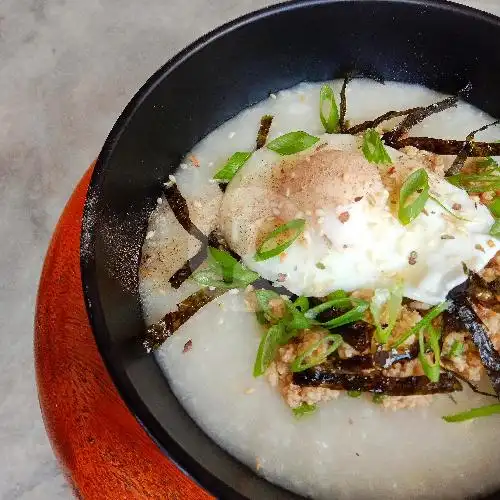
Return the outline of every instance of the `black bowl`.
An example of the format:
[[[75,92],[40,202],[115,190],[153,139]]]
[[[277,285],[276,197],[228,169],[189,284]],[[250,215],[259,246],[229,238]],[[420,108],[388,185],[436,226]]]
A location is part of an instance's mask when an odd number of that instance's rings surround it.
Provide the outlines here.
[[[100,154],[88,193],[83,225],[81,248],[82,277],[88,312],[97,344],[117,388],[130,409],[161,449],[195,480],[218,498],[298,498],[264,480],[213,443],[194,423],[177,401],[153,356],[148,356],[135,348],[132,339],[145,329],[138,292],[138,264],[148,218],[161,191],[161,184],[183,157],[200,139],[243,109],[265,98],[272,92],[295,85],[304,80],[315,81],[327,80],[353,69],[390,80],[422,84],[436,90],[453,93],[469,81],[474,85],[468,101],[494,116],[500,116],[500,50],[495,50],[500,39],[500,19],[453,3],[420,0],[291,1],[243,17],[220,28],[200,39],[171,60],[150,78],[126,108],[111,132]]]

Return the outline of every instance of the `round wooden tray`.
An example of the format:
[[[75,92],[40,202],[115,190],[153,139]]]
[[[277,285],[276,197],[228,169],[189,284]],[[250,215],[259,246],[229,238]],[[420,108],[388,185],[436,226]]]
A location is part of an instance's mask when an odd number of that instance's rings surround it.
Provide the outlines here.
[[[47,432],[54,451],[77,496],[86,499],[162,499],[181,500],[208,499],[212,497],[182,473],[156,446],[126,407],[117,392],[108,374],[95,344],[85,309],[81,282],[79,252],[81,223],[85,197],[93,168],[92,166],[82,179],[71,197],[58,223],[47,253],[40,281],[36,311],[34,340],[36,373],[40,405]]]

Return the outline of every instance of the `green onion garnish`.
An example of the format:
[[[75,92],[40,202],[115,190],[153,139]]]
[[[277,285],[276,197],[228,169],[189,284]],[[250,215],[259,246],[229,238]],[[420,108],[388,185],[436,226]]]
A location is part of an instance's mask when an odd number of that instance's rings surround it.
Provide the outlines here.
[[[419,348],[420,348],[418,356],[424,372],[431,382],[438,382],[440,375],[440,354],[439,339],[441,335],[438,331],[429,324],[419,330]],[[426,356],[425,348],[424,333],[427,329],[429,340],[429,345],[434,355],[434,361],[432,364]]]
[[[375,404],[382,404],[384,397],[384,395],[382,394],[374,394],[372,398],[372,402]]]
[[[333,319],[323,323],[317,321],[316,323],[328,329],[335,328],[357,321],[363,318],[365,312],[369,307],[369,303],[363,300],[354,298],[338,298],[323,303],[309,310],[305,313],[305,317],[314,321],[319,314],[330,309],[348,310],[345,313]]]
[[[216,180],[227,181],[229,182],[236,174],[239,170],[246,162],[250,158],[252,154],[251,152],[236,152],[228,159],[226,163],[212,178]]]
[[[283,156],[297,153],[309,148],[319,141],[319,138],[302,131],[295,131],[283,135],[273,140],[267,144],[267,148]]]
[[[309,309],[309,299],[305,296],[300,296],[294,301],[293,305],[296,309],[304,313]]]
[[[493,200],[488,206],[489,209],[492,214],[495,218],[500,218],[500,197],[496,196]]]
[[[421,168],[410,174],[401,187],[399,199],[399,205],[398,218],[403,225],[407,225],[417,217],[422,211],[429,197],[429,190],[428,175],[425,169]],[[413,195],[419,194],[416,198]],[[410,198],[414,201],[409,202]]]
[[[298,407],[293,409],[292,411],[295,417],[297,418],[301,418],[307,415],[309,415],[315,412],[318,408],[316,404],[308,404],[304,402]]]
[[[348,396],[353,398],[357,398],[361,396],[362,392],[361,391],[351,390],[349,391],[347,391]]]
[[[500,237],[500,219],[496,219],[490,230],[489,234],[492,236],[496,237]]]
[[[272,313],[272,311],[269,305],[270,301],[274,299],[281,299],[279,294],[271,290],[259,289],[254,292],[257,300],[258,307],[259,307],[258,311],[263,312],[264,316],[268,321],[278,319]]]
[[[445,416],[441,417],[447,422],[452,423],[461,422],[481,417],[484,417],[500,413],[500,404],[499,403],[476,408],[466,411],[452,415]]]
[[[379,343],[384,344],[388,341],[400,312],[403,298],[403,287],[402,283],[399,283],[391,290],[376,289],[370,304],[370,310],[374,320],[376,328],[376,338]],[[386,309],[388,318],[387,326],[382,326],[381,319],[382,312],[384,305]]]
[[[343,290],[336,290],[327,295],[327,300],[329,301],[342,298],[347,298],[348,296],[348,294]]]
[[[290,367],[292,372],[300,372],[320,364],[324,362],[328,357],[331,354],[340,347],[343,341],[342,337],[337,334],[330,334],[316,342],[307,350],[295,358]],[[310,359],[312,353],[324,344],[329,345],[324,353]],[[309,359],[309,361],[305,360]]]
[[[254,377],[258,377],[264,374],[270,364],[274,360],[277,351],[280,344],[281,338],[284,332],[283,324],[279,323],[271,326],[263,336],[260,342],[254,366],[253,375]]]
[[[490,174],[459,174],[447,177],[446,180],[452,184],[469,192],[477,192],[496,191],[500,189],[500,175]]]
[[[295,219],[279,226],[266,236],[262,243],[260,245],[254,257],[255,261],[263,261],[279,255],[290,246],[301,235],[304,230],[306,222],[304,219]],[[283,243],[277,245],[277,237],[281,234],[289,230],[294,231],[293,235]]]
[[[320,119],[327,133],[334,133],[338,132],[339,126],[339,113],[333,90],[329,85],[322,85],[320,92]]]
[[[446,356],[446,357],[450,358],[457,357],[462,355],[464,351],[464,343],[457,340],[455,340],[449,350]]]
[[[217,288],[224,288],[228,289],[235,288],[243,288],[254,282],[259,278],[259,274],[248,269],[244,266],[228,253],[213,247],[208,247],[208,266],[195,272],[191,277],[194,281],[203,286],[213,286]]]
[[[386,150],[379,134],[375,129],[369,129],[364,133],[363,140],[362,150],[365,157],[369,162],[377,164],[391,164],[392,160]]]
[[[448,208],[436,197],[430,194],[429,193],[429,198],[439,205],[439,206],[449,214],[454,217],[460,220],[466,221],[467,222],[471,222],[470,220],[464,217],[458,215],[454,212]]]
[[[422,329],[427,327],[437,317],[445,310],[447,309],[449,304],[446,301],[439,304],[432,309],[416,324],[393,343],[391,347],[396,348],[405,342],[411,335],[416,334]]]

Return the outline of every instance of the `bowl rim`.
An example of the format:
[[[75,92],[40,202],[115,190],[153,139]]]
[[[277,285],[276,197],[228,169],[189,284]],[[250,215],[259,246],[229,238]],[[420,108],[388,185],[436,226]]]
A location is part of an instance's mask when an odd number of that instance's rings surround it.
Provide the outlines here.
[[[128,409],[140,425],[165,456],[174,463],[179,470],[195,483],[218,498],[224,498],[229,492],[232,498],[246,498],[207,469],[179,445],[162,426],[148,409],[128,378],[115,366],[111,345],[104,335],[98,335],[97,331],[107,329],[103,316],[96,278],[95,257],[95,236],[92,220],[94,213],[93,194],[98,193],[105,176],[106,166],[113,154],[114,148],[128,124],[144,101],[154,89],[178,67],[206,46],[236,30],[260,20],[286,12],[327,4],[377,3],[414,5],[460,13],[473,18],[500,25],[500,18],[490,13],[465,5],[446,0],[286,0],[245,14],[218,26],[189,44],[157,69],[142,85],[125,107],[112,127],[96,160],[86,196],[81,228],[80,251],[80,266],[84,301],[93,336],[100,355],[115,387]]]

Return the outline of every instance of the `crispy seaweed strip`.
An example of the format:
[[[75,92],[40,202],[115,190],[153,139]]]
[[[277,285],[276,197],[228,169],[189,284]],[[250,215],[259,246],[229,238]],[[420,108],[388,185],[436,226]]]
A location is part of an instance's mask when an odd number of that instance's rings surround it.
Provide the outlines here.
[[[378,117],[373,120],[369,120],[362,123],[354,126],[346,130],[345,133],[353,135],[356,135],[365,131],[372,128],[375,129],[379,125],[384,122],[397,117],[404,116],[414,112],[419,108],[412,108],[407,110],[397,111],[390,111]]]
[[[465,141],[439,139],[424,137],[408,137],[398,141],[390,146],[399,149],[409,146],[422,150],[434,153],[440,155],[457,155],[463,147]],[[477,157],[500,156],[500,143],[472,142],[468,157]]]
[[[193,294],[178,304],[178,310],[167,313],[161,320],[149,326],[141,339],[141,343],[148,353],[158,348],[184,323],[204,306],[226,292],[226,290],[211,290],[205,288]]]
[[[264,115],[261,119],[258,134],[257,133],[256,148],[257,150],[261,148],[265,145],[273,119],[273,115]]]
[[[365,355],[356,355],[349,358],[344,359],[331,357],[328,364],[341,372],[346,372],[358,374],[362,373],[362,371],[373,370],[375,366],[374,363],[374,357],[370,354]]]
[[[476,393],[484,396],[491,397],[498,399],[498,397],[496,394],[485,392],[480,390],[470,381],[465,377],[459,373],[456,372],[441,364],[441,367],[443,370],[452,374],[457,378],[468,385],[472,391]]]
[[[465,328],[470,333],[471,337],[479,352],[482,363],[486,369],[491,382],[496,393],[500,395],[500,354],[496,350],[485,328],[473,308],[468,293],[469,280],[464,284],[460,285],[450,292],[449,299],[451,301],[450,312],[455,314]]]
[[[354,77],[354,72],[350,72],[345,76],[341,90],[340,97],[340,105],[339,128],[339,133],[346,133],[346,121],[345,121],[347,109],[347,101],[346,92],[347,86]]]
[[[475,135],[476,134],[500,123],[500,119],[494,122],[486,125],[468,134],[462,148],[455,159],[450,167],[445,173],[446,176],[456,175],[464,168],[465,162],[470,155],[474,141]]]
[[[207,245],[227,252],[239,261],[239,256],[230,250],[226,242],[218,230],[214,230],[209,234],[207,243],[202,242],[202,246],[198,252],[190,259],[177,271],[172,276],[169,281],[173,288],[177,289],[181,286],[183,282],[187,280],[199,267],[205,260],[207,256]]]
[[[165,187],[164,191],[167,201],[177,220],[186,231],[201,242],[206,244],[208,238],[191,222],[188,206],[186,200],[180,192],[176,183],[174,183],[168,187]]]
[[[462,384],[453,374],[445,372],[441,374],[438,383],[430,382],[426,376],[396,377],[387,377],[379,374],[369,375],[363,375],[340,372],[330,368],[325,368],[325,364],[304,371],[293,374],[293,383],[300,386],[306,386],[323,387],[336,390],[342,390],[368,392],[393,396],[428,395],[426,394],[448,393],[462,390]]]
[[[403,121],[391,131],[383,135],[383,140],[388,146],[395,147],[395,146],[403,136],[407,134],[409,130],[429,116],[443,111],[457,105],[460,96],[470,91],[471,85],[469,84],[459,92],[458,96],[451,96],[443,100],[425,107],[416,108],[415,111],[407,115]]]

